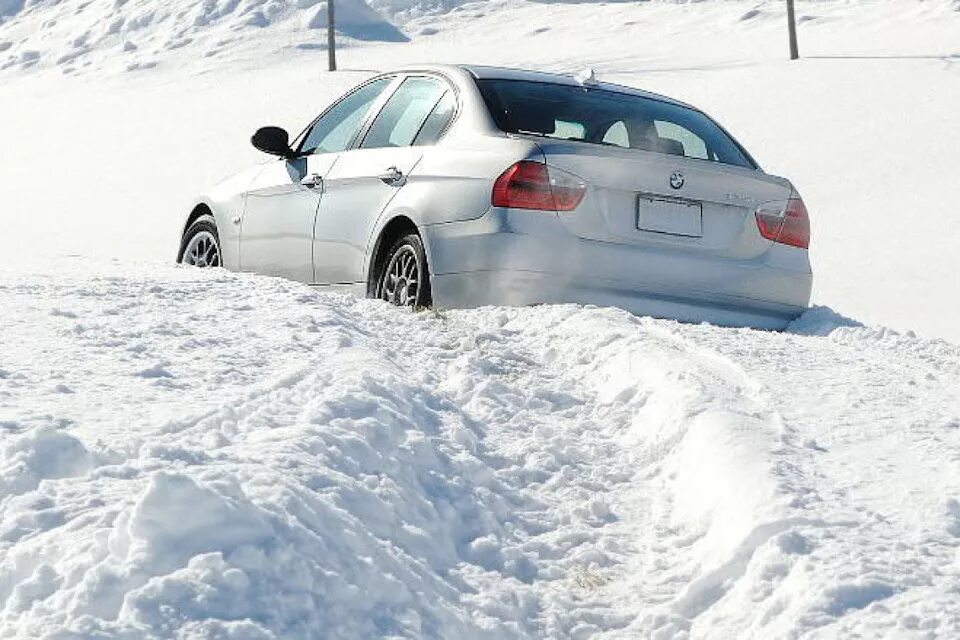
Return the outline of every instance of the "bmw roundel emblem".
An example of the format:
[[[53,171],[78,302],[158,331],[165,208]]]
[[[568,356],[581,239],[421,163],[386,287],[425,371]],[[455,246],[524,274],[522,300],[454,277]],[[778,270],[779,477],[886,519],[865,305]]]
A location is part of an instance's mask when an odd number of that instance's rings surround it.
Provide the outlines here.
[[[685,183],[685,179],[684,175],[680,172],[673,172],[670,177],[670,186],[674,189],[679,189],[683,187]]]

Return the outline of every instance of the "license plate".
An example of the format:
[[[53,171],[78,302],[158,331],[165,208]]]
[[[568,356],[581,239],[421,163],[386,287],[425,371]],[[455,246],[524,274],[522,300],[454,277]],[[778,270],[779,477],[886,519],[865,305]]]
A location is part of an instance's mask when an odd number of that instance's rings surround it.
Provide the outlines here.
[[[639,195],[637,202],[637,228],[642,231],[689,237],[702,237],[702,204],[699,202],[655,196]]]

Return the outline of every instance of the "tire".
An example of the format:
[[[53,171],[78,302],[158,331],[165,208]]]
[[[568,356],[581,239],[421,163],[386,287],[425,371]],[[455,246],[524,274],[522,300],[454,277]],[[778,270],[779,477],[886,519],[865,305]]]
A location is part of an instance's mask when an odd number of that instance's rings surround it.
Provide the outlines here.
[[[382,269],[377,279],[376,297],[397,306],[419,309],[431,307],[432,301],[429,269],[422,240],[417,233],[409,233],[396,241],[389,250]]]
[[[199,267],[223,267],[220,243],[215,220],[211,215],[202,215],[191,224],[183,236],[178,253],[177,262]]]

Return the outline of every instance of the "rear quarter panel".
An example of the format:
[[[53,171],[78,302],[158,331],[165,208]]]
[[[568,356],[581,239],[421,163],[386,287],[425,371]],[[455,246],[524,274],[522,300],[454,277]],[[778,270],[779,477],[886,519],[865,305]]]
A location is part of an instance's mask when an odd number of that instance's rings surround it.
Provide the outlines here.
[[[432,147],[427,151],[409,178],[407,183],[392,202],[387,213],[391,218],[403,209],[419,226],[477,219],[489,210],[493,185],[497,177],[513,163],[526,159],[544,160],[536,145],[526,141],[500,137],[477,136],[472,139],[460,139]]]
[[[401,216],[409,218],[419,227],[478,219],[490,210],[492,189],[496,179],[503,171],[516,162],[527,159],[543,160],[543,156],[536,144],[495,134],[451,137],[428,149],[402,188],[382,212],[367,241],[365,264],[370,264],[378,240],[383,230],[390,221]],[[429,263],[433,255],[428,238],[423,237]]]

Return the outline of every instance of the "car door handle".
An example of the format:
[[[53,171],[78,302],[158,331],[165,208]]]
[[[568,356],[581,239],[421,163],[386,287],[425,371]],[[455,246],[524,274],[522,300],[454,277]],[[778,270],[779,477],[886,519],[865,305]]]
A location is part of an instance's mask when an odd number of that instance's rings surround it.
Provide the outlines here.
[[[301,179],[300,184],[303,186],[310,188],[316,188],[322,186],[323,182],[323,177],[316,173],[311,173]]]
[[[394,185],[400,183],[403,179],[403,173],[394,166],[391,166],[383,173],[378,176],[380,180],[389,185]]]

